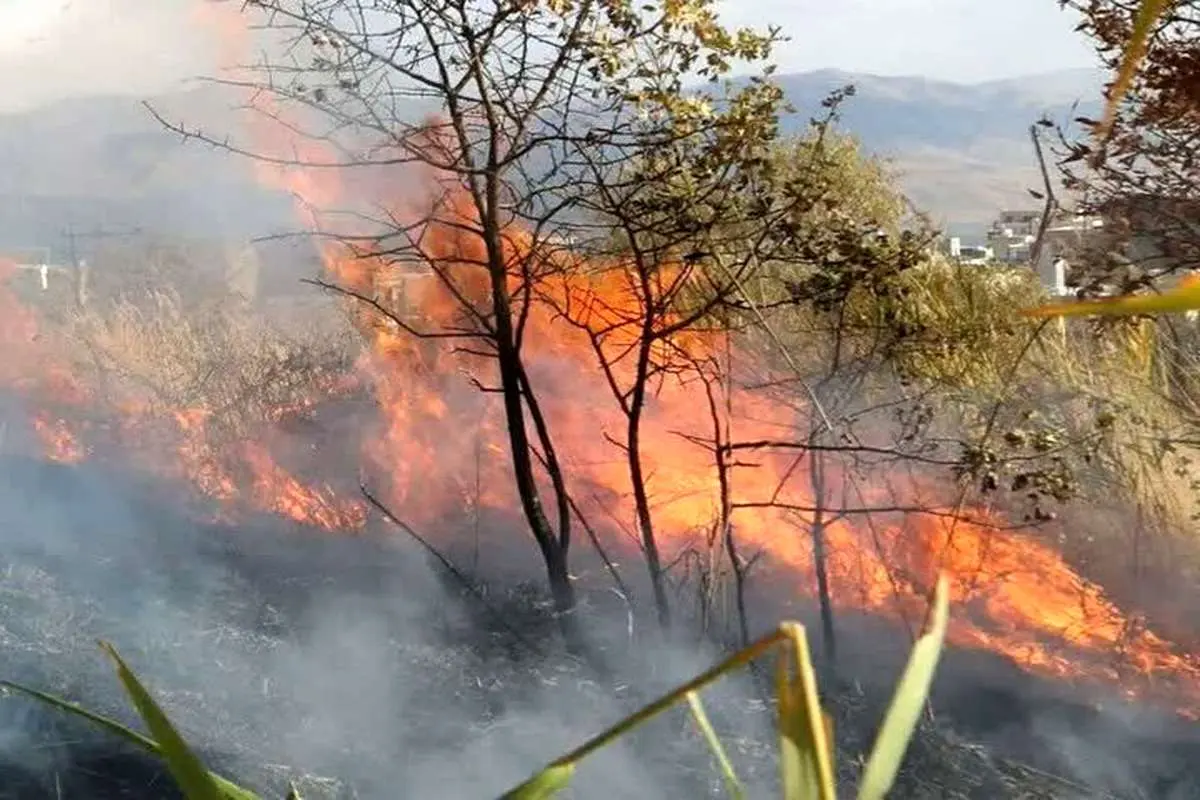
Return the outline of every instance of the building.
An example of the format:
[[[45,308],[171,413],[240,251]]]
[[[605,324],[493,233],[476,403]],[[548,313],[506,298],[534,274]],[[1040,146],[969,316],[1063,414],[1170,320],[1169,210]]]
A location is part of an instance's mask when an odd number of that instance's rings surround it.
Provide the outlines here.
[[[1052,217],[1044,233],[1035,263],[1031,265],[1038,275],[1043,286],[1054,295],[1061,296],[1071,292],[1071,263],[1092,258],[1102,239],[1104,221],[1102,217],[1067,213],[1061,213]]]
[[[1010,210],[1001,212],[987,233],[986,240],[997,261],[1009,264],[1030,263],[1032,256],[1032,249],[1035,242],[1042,215],[1042,211],[1028,210]]]
[[[990,247],[978,245],[964,245],[960,236],[955,236],[940,240],[937,249],[954,260],[962,264],[977,266],[989,264],[994,260],[994,255]]]

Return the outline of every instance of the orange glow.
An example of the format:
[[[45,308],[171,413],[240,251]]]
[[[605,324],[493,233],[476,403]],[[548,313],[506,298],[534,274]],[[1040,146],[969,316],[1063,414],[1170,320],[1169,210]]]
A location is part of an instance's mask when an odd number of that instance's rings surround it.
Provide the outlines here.
[[[220,446],[209,437],[207,409],[180,409],[163,416],[132,396],[116,400],[109,409],[73,374],[60,356],[62,344],[39,332],[35,313],[19,301],[14,281],[20,277],[15,265],[0,260],[0,344],[6,356],[0,360],[0,386],[17,391],[35,410],[30,417],[30,426],[41,446],[43,458],[64,463],[79,463],[93,454],[88,435],[131,452],[135,459],[157,473],[188,481],[199,494],[224,505],[224,519],[234,519],[238,510],[253,510],[277,513],[300,522],[339,531],[353,531],[365,524],[365,505],[357,499],[335,499],[327,486],[308,487],[273,460],[268,451],[253,443],[240,450]],[[346,376],[323,388],[336,397],[355,385],[353,376]],[[277,421],[298,410],[279,408],[268,415]],[[100,424],[84,424],[85,417],[97,414],[105,418]],[[164,460],[161,452],[173,453]]]
[[[1200,659],[1146,630],[1032,532],[1013,531],[985,509],[970,509],[957,521],[951,509],[933,507],[929,513],[836,516],[825,527],[832,596],[838,608],[920,618],[925,594],[940,569],[952,577],[952,642],[1001,654],[1033,673],[1119,685],[1129,696],[1163,699],[1191,716],[1200,712]],[[385,500],[414,522],[450,535],[456,523],[478,507],[519,515],[511,479],[507,433],[497,394],[476,390],[497,384],[493,362],[477,353],[480,341],[415,337],[352,302],[365,347],[357,368],[313,403],[328,401],[349,386],[367,384],[375,393],[379,424],[361,426],[362,459],[386,477]],[[566,473],[572,496],[632,569],[638,558],[628,465],[622,448],[627,426],[598,360],[603,359],[619,392],[628,388],[634,376],[632,360],[621,355],[635,339],[639,296],[626,263],[588,263],[561,252],[552,264],[533,250],[532,236],[516,229],[505,232],[503,252],[513,288],[521,267],[531,263],[545,272],[525,322],[525,363]],[[169,442],[167,459],[154,452],[144,459],[156,472],[185,480],[235,519],[237,511],[265,511],[335,531],[357,531],[367,523],[366,506],[356,497],[339,495],[323,481],[302,482],[270,446],[270,434],[222,445],[209,429],[211,410],[193,407],[159,415],[131,402],[104,409],[43,351],[33,313],[18,302],[0,263],[0,342],[13,357],[0,360],[0,383],[39,403],[45,400],[117,418],[111,428],[125,449],[137,451],[152,428]],[[700,445],[714,436],[700,366],[724,359],[727,342],[716,335],[693,333],[671,340],[680,368],[658,375],[642,421],[641,450],[658,539],[666,561],[705,540],[721,513],[720,486],[712,452]],[[825,469],[826,497],[816,498],[808,459],[762,450],[731,470],[732,526],[744,555],[763,551],[793,579],[797,596],[814,594],[810,510],[817,505],[862,507],[917,506],[928,488],[915,479],[894,486],[864,485],[830,458]],[[436,332],[466,327],[462,298],[486,308],[490,289],[482,241],[467,231],[475,217],[469,198],[459,191],[441,208],[442,221],[427,224],[409,263],[351,253],[332,244],[323,250],[328,277],[347,289],[373,297],[380,287],[392,287],[407,309],[403,319],[415,328]],[[735,441],[790,439],[808,428],[809,410],[797,399],[735,387],[727,399],[730,435]],[[356,200],[333,169],[263,168],[259,179],[294,193],[301,223],[313,225],[312,211]],[[49,459],[78,460],[90,452],[82,427],[58,426],[59,415],[33,418]],[[331,161],[314,142],[280,140],[282,126],[259,126],[247,131],[266,151]],[[211,21],[236,51],[246,34],[236,13],[208,5]],[[392,213],[407,222],[423,186],[396,185]],[[739,372],[766,372],[751,353],[732,350]],[[330,464],[330,482],[355,466]],[[441,278],[421,267],[431,261],[441,265]]]
[[[42,444],[46,457],[51,460],[63,463],[78,463],[84,460],[87,454],[78,439],[68,426],[65,420],[50,418],[46,413],[37,413],[31,421]]]
[[[950,638],[959,645],[999,652],[1033,673],[1118,684],[1131,697],[1163,695],[1187,715],[1200,713],[1200,660],[1137,625],[1048,545],[979,509],[967,509],[967,519],[954,520],[950,509],[930,508],[931,513],[838,518],[825,527],[832,594],[837,607],[920,618],[926,592],[939,568],[951,574],[955,609]],[[505,427],[495,395],[473,391],[464,378],[467,373],[480,385],[496,385],[493,364],[478,355],[463,354],[461,341],[416,338],[359,306],[359,327],[370,347],[361,368],[373,377],[383,421],[382,433],[365,441],[364,455],[392,480],[387,499],[419,522],[444,525],[477,504],[515,513]],[[601,371],[590,335],[607,330],[599,349],[621,391],[633,379],[631,360],[620,355],[636,335],[638,295],[627,265],[578,263],[568,270],[546,269],[526,323],[524,358],[576,498],[592,518],[614,522],[608,534],[636,562],[629,468],[617,442],[624,440],[625,423]],[[668,560],[703,539],[720,513],[718,478],[711,453],[694,443],[712,439],[712,421],[697,369],[683,369],[658,378],[642,424],[642,454],[660,547]],[[464,328],[463,299],[486,308],[487,284],[482,240],[466,231],[477,218],[461,191],[442,204],[441,220],[427,223],[409,263],[348,253],[332,245],[324,250],[330,278],[357,294],[373,295],[379,286],[400,286],[410,325],[430,332]],[[769,498],[796,508],[814,507],[807,462],[771,453],[755,453],[754,466],[732,470],[733,524],[743,553],[764,551],[795,574],[798,594],[815,594],[808,514],[770,507]],[[728,400],[734,440],[785,439],[806,428],[807,412],[796,401],[736,389]],[[345,201],[334,171],[321,170],[289,186],[308,206]],[[522,265],[539,261],[527,233],[510,229],[503,239],[512,288]],[[695,333],[671,340],[688,361],[703,365],[721,353],[725,341]],[[859,486],[856,507],[896,505],[895,488]],[[830,498],[845,495],[849,480],[827,464]],[[441,275],[422,274],[421,263],[438,263]],[[924,487],[913,482],[908,500],[919,498]],[[753,361],[748,353],[735,353],[742,364]],[[413,198],[397,197],[397,209]]]

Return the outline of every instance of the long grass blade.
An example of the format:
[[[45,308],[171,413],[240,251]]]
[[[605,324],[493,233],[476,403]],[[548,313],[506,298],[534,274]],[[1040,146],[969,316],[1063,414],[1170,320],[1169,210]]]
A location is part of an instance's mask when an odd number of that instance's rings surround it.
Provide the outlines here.
[[[785,800],[836,800],[831,749],[828,736],[830,724],[820,705],[815,675],[803,627],[793,622],[780,627],[786,637],[778,665],[776,685],[779,720],[781,781]]]
[[[1172,0],[1142,0],[1135,16],[1130,37],[1126,43],[1116,77],[1110,90],[1101,124],[1096,132],[1096,139],[1102,143],[1107,140],[1112,130],[1120,104],[1130,89],[1142,60],[1146,53],[1153,28],[1158,21],[1164,15]]]
[[[502,800],[546,800],[556,795],[568,786],[574,774],[575,768],[575,763],[551,764],[521,785],[507,792],[502,796]]]
[[[74,703],[50,694],[6,680],[0,680],[0,687],[22,694],[63,712],[76,716],[105,729],[127,742],[139,747],[154,755],[161,755],[160,749],[155,741],[108,717],[86,709]]]
[[[687,693],[687,699],[693,719],[713,754],[724,779],[730,796],[736,800],[743,800],[745,792],[730,760],[705,711],[699,696],[696,692]]]
[[[948,623],[948,582],[944,575],[939,577],[935,591],[931,619],[928,628],[915,645],[879,732],[875,745],[865,768],[857,800],[883,800],[894,782],[929,692],[940,656]]]
[[[526,794],[543,785],[557,785],[553,782],[560,779],[569,780],[572,775],[574,766],[593,752],[602,748],[684,699],[690,693],[698,690],[728,674],[734,672],[769,651],[786,637],[781,629],[747,646],[711,669],[655,700],[550,764],[531,779],[505,794],[503,798],[518,798],[522,800],[538,797],[547,797],[551,794]],[[546,783],[538,784],[543,778]]]
[[[108,731],[119,738],[156,756],[162,757],[162,751],[157,742],[113,719],[51,694],[7,680],[0,680],[0,687],[29,697],[65,713],[76,716]],[[214,773],[210,773],[216,783],[224,800],[260,800],[259,796]]]
[[[1131,295],[1109,298],[1103,298],[1045,305],[1025,310],[1024,314],[1031,317],[1080,316],[1102,315],[1109,316],[1126,316],[1168,313],[1181,313],[1200,310],[1200,277],[1188,276],[1180,281],[1176,287],[1157,294]]]
[[[165,714],[120,656],[112,645],[102,641],[99,646],[114,663],[118,678],[139,714],[156,741],[169,770],[188,800],[223,800],[221,790],[211,774],[189,747]]]

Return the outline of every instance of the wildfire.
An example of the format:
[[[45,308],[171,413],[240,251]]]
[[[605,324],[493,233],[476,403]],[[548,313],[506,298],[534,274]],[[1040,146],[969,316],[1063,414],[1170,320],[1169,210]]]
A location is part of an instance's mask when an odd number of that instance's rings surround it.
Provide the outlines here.
[[[1166,686],[1185,714],[1200,713],[1200,657],[1179,650],[1123,612],[1049,545],[980,509],[933,509],[924,514],[842,515],[822,520],[833,599],[840,608],[918,615],[938,569],[950,573],[955,610],[950,638],[960,645],[996,651],[1035,673],[1116,682],[1131,696],[1151,694]],[[463,374],[484,386],[494,384],[492,364],[445,340],[415,338],[359,307],[359,325],[369,346],[359,369],[373,380],[382,419],[378,434],[364,441],[364,456],[391,479],[387,498],[411,518],[433,523],[453,518],[470,505],[515,512],[504,423],[495,395],[472,390]],[[621,354],[636,333],[618,323],[636,310],[637,294],[621,264],[578,264],[544,282],[524,324],[525,363],[570,482],[572,494],[588,514],[609,524],[608,536],[637,556],[628,466],[620,447],[626,423],[611,392],[630,386],[631,366]],[[641,448],[660,546],[674,555],[704,540],[722,512],[722,495],[712,450],[696,444],[712,440],[713,420],[699,369],[669,373],[657,380],[641,426]],[[814,490],[809,460],[756,451],[753,467],[738,467],[731,472],[732,525],[743,553],[762,551],[795,574],[798,593],[813,594],[812,509],[851,493],[860,507],[896,505],[892,487],[864,485],[827,464],[824,489]],[[487,277],[479,266],[483,243],[465,232],[474,217],[464,195],[452,193],[441,213],[445,223],[424,226],[417,261],[440,263],[442,277],[422,276],[412,266],[327,247],[326,264],[331,279],[351,291],[375,297],[382,288],[398,286],[412,323],[434,331],[463,327],[462,298],[486,298]],[[807,408],[772,395],[736,390],[727,400],[727,436],[741,441],[786,439],[805,428]],[[314,222],[314,208],[334,208],[360,194],[340,182],[337,170],[264,169],[261,178],[300,197],[297,212],[305,223]],[[250,134],[264,150],[318,162],[336,160],[313,140],[298,140],[287,128],[258,126]],[[370,198],[387,206],[391,218],[407,223],[421,197],[410,179],[378,183],[406,187],[406,197]],[[244,20],[235,13],[208,16],[225,45],[241,53],[247,35]],[[693,336],[672,342],[694,364],[703,364],[723,351],[725,342]],[[528,233],[511,229],[505,235],[506,257],[515,266],[534,258]],[[915,483],[904,490],[915,498],[922,488]],[[610,371],[607,379],[597,360],[597,350]],[[749,371],[749,355],[735,353]]]
[[[923,600],[938,570],[949,572],[955,609],[950,637],[956,644],[999,652],[1034,673],[1119,684],[1130,697],[1158,694],[1182,698],[1180,712],[1200,716],[1200,657],[1182,652],[1129,617],[1045,543],[981,509],[952,510],[933,507],[926,512],[836,518],[824,524],[832,597],[840,608],[921,617]],[[508,454],[503,425],[491,397],[473,393],[460,375],[465,369],[486,385],[491,379],[491,365],[441,345],[395,341],[396,333],[377,328],[371,364],[384,417],[384,435],[367,443],[367,454],[393,477],[391,498],[409,514],[432,521],[451,517],[462,506],[463,488],[472,473],[471,453]],[[616,545],[629,547],[635,526],[627,464],[619,446],[626,425],[598,367],[587,325],[566,325],[557,302],[534,306],[526,321],[527,367],[578,499],[597,518],[616,521]],[[712,421],[696,376],[685,373],[662,376],[644,416],[642,446],[657,535],[664,552],[679,553],[703,540],[720,513],[719,478],[712,454],[694,443],[711,437]],[[812,491],[808,462],[765,453],[732,473],[733,519],[739,546],[746,554],[762,551],[797,575],[798,593],[815,594],[810,527],[819,501]],[[732,428],[740,439],[785,439],[784,431],[804,430],[806,414],[793,404],[742,390],[730,397]],[[630,295],[617,266],[572,280],[558,293],[570,293],[595,322],[591,334],[614,323],[595,309],[628,310]],[[492,456],[483,465],[486,494],[479,502],[500,509],[516,509],[506,460]],[[434,281],[425,281],[407,299],[434,321],[451,305]],[[881,487],[857,486],[862,507],[894,505],[894,498]],[[617,340],[606,358],[617,383],[624,386],[632,377],[615,352],[628,343]],[[689,342],[691,359],[702,364],[719,344],[695,335]],[[852,478],[826,466],[831,489],[823,504],[846,492]],[[440,253],[463,251],[470,243],[442,243]],[[342,262],[331,252],[329,268],[338,276]],[[363,259],[353,260],[354,278],[361,278]],[[375,269],[393,269],[381,259]]]
[[[95,437],[105,451],[116,450],[132,454],[152,470],[190,482],[198,493],[223,505],[222,516],[228,518],[238,509],[273,512],[303,523],[340,531],[355,531],[365,523],[365,505],[357,500],[336,499],[328,485],[308,486],[284,469],[255,441],[238,448],[226,447],[215,441],[208,427],[210,412],[204,408],[180,409],[164,414],[155,412],[146,402],[132,396],[105,402],[71,371],[62,355],[62,342],[51,342],[39,332],[36,314],[19,299],[14,283],[19,274],[12,264],[0,260],[0,342],[6,357],[0,361],[0,386],[15,392],[36,410],[30,414],[30,426],[46,459],[74,465],[92,456],[94,448],[86,436]],[[349,376],[328,382],[322,388],[336,397],[353,385]],[[277,408],[267,415],[278,422],[303,408]],[[84,417],[104,416],[103,424],[83,424]],[[174,455],[163,459],[162,452]]]
[[[928,513],[837,518],[824,524],[833,599],[841,608],[918,615],[938,569],[950,573],[955,614],[950,636],[956,644],[1002,653],[1029,671],[1058,677],[1118,683],[1130,697],[1165,693],[1178,699],[1181,713],[1200,716],[1200,660],[1137,624],[1048,545],[977,508],[956,516],[950,509],[929,508]],[[382,417],[382,432],[364,443],[365,456],[391,477],[389,499],[411,517],[434,524],[478,505],[515,513],[503,420],[494,395],[471,390],[463,374],[483,385],[494,384],[493,364],[442,340],[421,340],[368,313],[359,322],[370,347],[361,367],[373,377]],[[566,467],[573,494],[590,515],[612,522],[616,545],[633,550],[634,524],[628,466],[619,446],[626,426],[597,358],[597,334],[608,331],[598,349],[618,387],[628,387],[632,368],[622,356],[632,336],[618,321],[636,316],[637,294],[622,264],[577,264],[545,282],[525,321],[525,364]],[[712,419],[696,369],[658,378],[642,424],[642,447],[657,536],[664,551],[677,554],[703,540],[721,511],[719,480],[712,454],[695,443],[712,438]],[[798,576],[797,592],[814,594],[812,544],[805,532],[817,506],[806,461],[763,453],[752,467],[733,470],[733,524],[743,552],[764,551]],[[454,197],[446,206],[447,224],[429,223],[421,237],[421,260],[442,264],[443,278],[414,276],[403,283],[403,300],[414,323],[437,331],[462,325],[462,298],[486,298],[481,242],[464,233],[472,219],[468,203]],[[805,426],[807,409],[768,395],[736,390],[728,399],[731,430],[742,440],[779,439]],[[349,290],[370,296],[412,267],[330,248],[325,251],[330,276]],[[725,342],[695,335],[673,342],[693,364],[704,364],[720,352]],[[530,237],[517,230],[505,235],[508,261],[515,266],[533,257]],[[856,486],[861,506],[889,505],[890,494],[881,487]],[[323,170],[313,202],[328,202],[340,193],[331,172]],[[828,466],[828,482],[844,491],[851,479]],[[312,173],[290,187],[301,198],[319,177]]]
[[[1185,714],[1200,713],[1200,657],[1181,651],[1133,620],[1046,544],[978,508],[957,516],[949,509],[929,508],[925,514],[835,515],[823,520],[833,600],[839,607],[886,614],[917,613],[938,569],[952,576],[953,642],[1003,654],[1034,673],[1118,683],[1135,697],[1156,694],[1164,684]],[[375,392],[380,424],[363,432],[363,458],[388,476],[387,499],[414,521],[432,523],[459,518],[468,506],[515,513],[506,430],[496,395],[471,386],[467,376],[485,387],[494,384],[493,364],[456,341],[418,338],[360,309],[359,323],[367,346],[355,374],[338,385],[367,380]],[[627,422],[612,393],[633,381],[632,364],[622,354],[631,340],[612,320],[637,316],[637,296],[622,263],[579,264],[542,285],[524,323],[525,364],[575,497],[588,517],[602,521],[611,543],[636,555],[628,462],[621,447]],[[714,411],[707,402],[703,366],[731,351],[740,371],[758,370],[750,354],[727,349],[725,340],[696,335],[673,342],[691,368],[667,372],[657,379],[642,420],[641,447],[656,532],[663,551],[676,555],[704,541],[723,512],[722,485],[711,447]],[[365,505],[322,484],[309,485],[283,467],[263,440],[217,443],[207,409],[180,409],[158,416],[142,407],[118,405],[105,411],[119,419],[125,446],[134,447],[148,424],[169,431],[171,464],[158,466],[186,478],[199,493],[230,509],[253,508],[336,531],[357,530],[366,523]],[[895,505],[892,488],[866,485],[828,464],[824,489],[815,489],[809,459],[764,451],[730,473],[731,523],[742,553],[763,552],[794,575],[797,593],[813,594],[812,526],[819,508],[846,494],[862,507]],[[329,276],[345,288],[371,296],[380,286],[399,286],[414,321],[434,331],[462,325],[462,298],[486,297],[486,276],[477,265],[483,244],[467,233],[471,206],[460,197],[445,209],[446,224],[429,224],[420,239],[424,258],[444,264],[455,291],[428,275],[396,280],[406,266],[328,246],[324,253]],[[13,276],[0,265],[0,341],[7,354],[0,366],[2,384],[38,400],[71,383],[39,356],[35,317],[6,285]],[[742,441],[787,439],[806,427],[808,408],[776,395],[733,387],[722,400],[729,436]],[[286,185],[301,201],[301,219],[311,223],[311,209],[331,206],[347,195],[335,171],[264,170],[261,179]],[[39,413],[32,419],[48,458],[71,462],[86,458],[90,447],[68,423]],[[506,256],[514,266],[534,258],[529,235],[514,229],[505,236]],[[264,139],[286,135],[280,126],[251,131]],[[314,143],[286,141],[281,150],[294,154]],[[90,402],[88,393],[75,391],[72,403]],[[407,197],[394,202],[402,220]],[[922,487],[915,483],[903,490],[916,495]],[[222,28],[236,18],[220,14]]]
[[[63,463],[79,463],[87,457],[86,450],[64,420],[52,418],[44,412],[39,412],[33,417],[32,424],[43,446],[44,454],[51,460]]]

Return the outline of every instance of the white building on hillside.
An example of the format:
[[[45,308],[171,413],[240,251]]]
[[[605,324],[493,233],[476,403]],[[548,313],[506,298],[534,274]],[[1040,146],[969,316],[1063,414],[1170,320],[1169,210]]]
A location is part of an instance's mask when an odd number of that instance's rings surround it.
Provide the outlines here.
[[[1067,282],[1071,258],[1082,256],[1094,247],[1104,227],[1103,218],[1073,214],[1061,214],[1052,218],[1045,232],[1036,264],[1031,265],[1037,273],[1041,282],[1051,293],[1061,296],[1069,293]]]
[[[995,259],[1004,263],[1028,263],[1031,258],[1032,247],[1035,242],[1042,212],[1033,210],[1009,210],[1001,212],[987,233],[987,242],[994,254]]]

